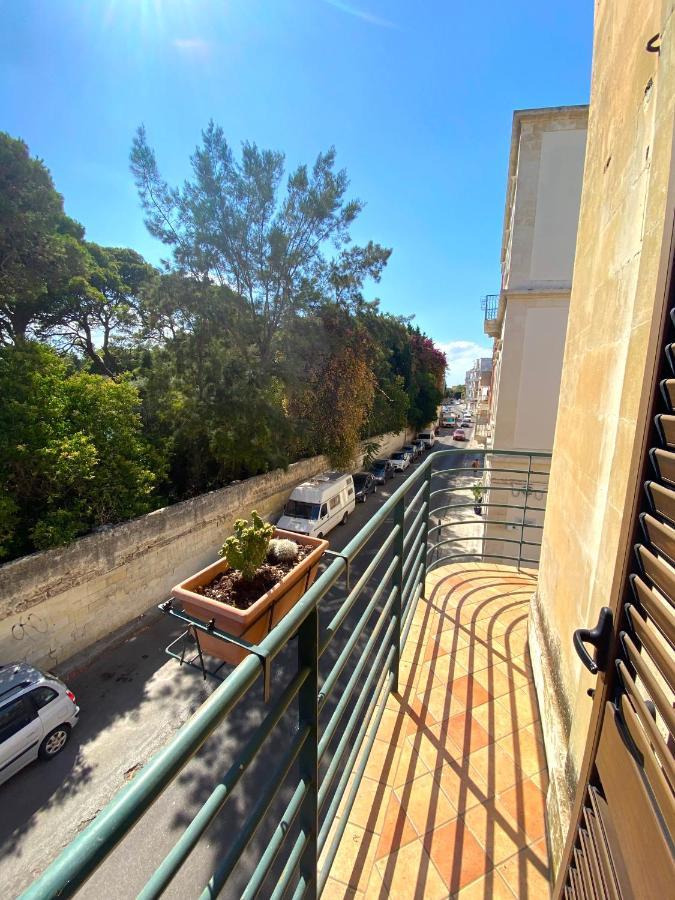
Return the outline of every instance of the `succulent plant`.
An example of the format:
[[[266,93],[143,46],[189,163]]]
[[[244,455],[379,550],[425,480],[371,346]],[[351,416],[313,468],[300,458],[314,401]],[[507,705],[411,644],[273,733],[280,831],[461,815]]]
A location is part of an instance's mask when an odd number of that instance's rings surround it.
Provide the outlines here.
[[[268,548],[268,557],[280,562],[292,562],[297,558],[299,547],[293,540],[277,538],[270,541]]]
[[[270,540],[274,531],[273,525],[264,522],[255,510],[251,514],[251,524],[245,519],[236,520],[234,527],[235,534],[226,540],[220,552],[220,556],[225,558],[231,568],[240,571],[244,580],[248,581],[252,580],[256,572],[265,561]]]

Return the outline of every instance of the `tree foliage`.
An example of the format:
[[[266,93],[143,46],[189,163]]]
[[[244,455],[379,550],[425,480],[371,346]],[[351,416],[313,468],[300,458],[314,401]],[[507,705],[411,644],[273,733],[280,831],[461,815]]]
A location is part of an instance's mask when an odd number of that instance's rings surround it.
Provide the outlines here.
[[[283,154],[245,143],[237,158],[220,128],[210,123],[192,157],[190,178],[179,188],[164,182],[143,128],[137,132],[130,160],[149,230],[167,246],[171,258],[160,271],[133,250],[86,242],[82,228],[64,213],[63,204],[42,161],[31,158],[25,143],[0,134],[0,553],[10,556],[64,543],[88,531],[318,453],[325,453],[336,467],[349,467],[372,436],[433,422],[442,391],[446,358],[409,320],[385,314],[365,288],[379,281],[391,251],[372,241],[356,247],[349,233],[364,205],[349,198],[347,173],[338,169],[333,148],[285,175]]]

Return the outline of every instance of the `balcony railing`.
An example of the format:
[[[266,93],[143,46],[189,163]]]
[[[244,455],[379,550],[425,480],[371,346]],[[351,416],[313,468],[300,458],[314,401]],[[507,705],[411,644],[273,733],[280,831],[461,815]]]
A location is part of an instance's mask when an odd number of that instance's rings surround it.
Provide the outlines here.
[[[528,524],[528,514],[543,515],[549,454],[454,449],[430,453],[323,572],[303,598],[230,674],[193,716],[22,896],[33,899],[72,896],[105,860],[121,842],[212,735],[229,720],[237,706],[263,711],[223,771],[212,770],[208,794],[166,856],[152,861],[153,870],[138,897],[160,897],[207,836],[209,827],[226,811],[228,840],[220,840],[214,866],[200,896],[211,899],[224,890],[245,897],[320,897],[350,815],[389,693],[398,688],[399,660],[428,571],[452,561],[496,559],[519,566],[535,566],[541,523]],[[271,701],[262,705],[258,687],[272,668],[274,677]],[[255,769],[255,788],[249,801],[242,802],[241,789],[251,769]],[[488,516],[476,516],[477,501],[469,491],[479,477],[484,487],[479,509]],[[274,765],[263,764],[266,779],[254,765],[272,744]],[[153,852],[153,836],[141,833],[146,858]],[[294,726],[280,735],[281,720],[290,715]],[[507,536],[488,537],[489,528],[503,529]],[[293,650],[291,666],[281,663]],[[218,759],[227,759],[219,744]]]
[[[481,309],[484,311],[484,320],[492,320],[496,319],[499,302],[499,294],[490,294],[484,296],[481,301]]]

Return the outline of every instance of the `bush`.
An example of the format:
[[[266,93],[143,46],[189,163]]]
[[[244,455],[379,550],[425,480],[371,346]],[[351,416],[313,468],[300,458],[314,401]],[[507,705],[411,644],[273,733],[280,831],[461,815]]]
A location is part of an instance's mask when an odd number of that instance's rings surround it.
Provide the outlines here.
[[[0,555],[15,555],[64,544],[100,525],[117,523],[153,509],[153,486],[162,468],[162,460],[143,439],[137,391],[128,380],[117,381],[84,372],[74,372],[67,362],[48,347],[25,342],[0,349],[0,493],[5,497],[0,505]]]

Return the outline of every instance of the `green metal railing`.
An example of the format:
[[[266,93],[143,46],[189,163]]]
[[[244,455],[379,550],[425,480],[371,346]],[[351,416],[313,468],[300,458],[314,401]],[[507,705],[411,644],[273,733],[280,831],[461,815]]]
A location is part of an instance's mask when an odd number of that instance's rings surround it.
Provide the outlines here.
[[[397,690],[399,661],[429,569],[454,561],[489,558],[534,566],[537,561],[523,554],[536,543],[525,534],[542,527],[526,523],[528,512],[542,508],[528,503],[531,494],[546,497],[543,481],[549,455],[487,451],[443,450],[431,453],[379,509],[288,614],[236,668],[158,754],[129,783],[22,896],[33,900],[74,895],[242,701],[260,707],[256,686],[297,637],[295,661],[289,674],[280,663],[277,670],[285,677],[264,709],[264,715],[224,773],[213,772],[213,788],[165,858],[161,860],[138,895],[146,900],[163,894],[235,793],[237,787],[290,712],[298,716],[291,738],[275,747],[275,767],[260,786],[220,854],[200,897],[213,898],[222,892],[264,822],[266,834],[239,894],[244,897],[318,897],[325,886],[384,712],[387,693]],[[479,475],[488,498],[480,508],[495,510],[495,515],[479,520],[462,494]],[[482,543],[499,540],[518,547],[517,554],[484,553]],[[519,538],[480,536],[483,529],[520,527]],[[339,607],[326,624],[321,623],[329,599]],[[499,493],[509,489],[522,503],[503,503]],[[353,586],[339,587],[348,571],[356,579]],[[454,530],[482,523],[463,536]],[[432,503],[442,496],[452,501],[432,508]],[[441,469],[443,463],[454,460],[463,464]],[[480,460],[478,470],[467,462],[467,458]]]

